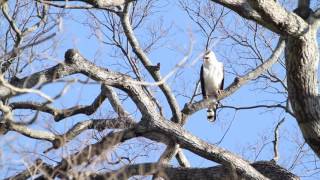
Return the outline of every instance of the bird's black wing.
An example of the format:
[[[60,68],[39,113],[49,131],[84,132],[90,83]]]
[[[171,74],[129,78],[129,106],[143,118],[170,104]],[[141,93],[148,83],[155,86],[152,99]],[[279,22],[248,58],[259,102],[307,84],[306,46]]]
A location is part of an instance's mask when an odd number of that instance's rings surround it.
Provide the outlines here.
[[[223,69],[223,78],[220,85],[220,90],[223,90],[224,86],[224,66]]]
[[[203,69],[203,65],[202,64],[200,71],[200,76],[201,88],[203,97],[206,97],[205,84],[204,85],[205,81],[204,83]]]

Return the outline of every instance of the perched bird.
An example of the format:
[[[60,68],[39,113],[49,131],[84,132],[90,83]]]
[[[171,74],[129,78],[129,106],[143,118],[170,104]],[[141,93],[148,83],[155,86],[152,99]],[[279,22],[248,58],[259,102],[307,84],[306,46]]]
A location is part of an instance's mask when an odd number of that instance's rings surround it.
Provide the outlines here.
[[[224,80],[224,68],[223,63],[218,61],[213,51],[209,51],[207,52],[206,52],[203,58],[203,64],[200,71],[200,77],[202,93],[204,99],[212,98],[216,99],[221,90],[223,90]],[[208,121],[214,122],[216,118],[216,111],[218,103],[216,103],[216,104],[208,108],[207,113],[207,115]]]

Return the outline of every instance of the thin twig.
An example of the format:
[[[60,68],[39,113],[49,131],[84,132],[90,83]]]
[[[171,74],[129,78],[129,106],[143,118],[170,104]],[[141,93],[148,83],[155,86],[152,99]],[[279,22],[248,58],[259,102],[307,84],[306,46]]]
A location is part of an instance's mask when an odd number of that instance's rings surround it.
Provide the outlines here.
[[[275,128],[274,133],[274,140],[272,141],[273,143],[274,156],[272,160],[275,162],[277,162],[279,158],[278,148],[279,134],[279,130],[280,126],[285,120],[285,118],[282,119],[282,120],[278,122]]]

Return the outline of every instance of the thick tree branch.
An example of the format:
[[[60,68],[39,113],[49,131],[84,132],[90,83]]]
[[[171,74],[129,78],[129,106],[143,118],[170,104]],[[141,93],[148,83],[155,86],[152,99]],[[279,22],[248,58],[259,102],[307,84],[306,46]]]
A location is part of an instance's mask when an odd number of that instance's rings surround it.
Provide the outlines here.
[[[52,142],[55,139],[56,135],[50,132],[39,130],[31,129],[24,125],[23,125],[8,121],[9,122],[1,123],[0,124],[0,129],[3,129],[4,131],[5,132],[10,131],[14,131],[21,134],[31,138],[36,139],[44,140]]]
[[[158,114],[157,109],[155,104],[145,92],[142,87],[134,84],[132,78],[126,75],[120,74],[122,73],[111,72],[106,69],[101,68],[88,61],[84,58],[75,50],[70,50],[66,51],[65,58],[65,62],[57,65],[51,68],[33,74],[27,77],[20,79],[16,78],[10,83],[19,88],[20,87],[31,88],[35,86],[54,81],[60,78],[77,73],[83,74],[97,81],[99,81],[107,85],[113,86],[121,89],[128,93],[138,107],[142,112],[149,112],[147,115],[153,116],[153,114]],[[3,92],[1,97],[6,97],[10,96],[14,94],[10,89],[4,87],[0,87],[0,92]]]
[[[320,107],[318,84],[318,76],[319,52],[317,38],[317,28],[310,27],[309,32],[298,38],[289,36],[286,41],[286,47],[285,51],[288,91],[288,96],[293,110],[296,116],[296,118],[305,140],[317,155],[320,158],[320,115],[319,111]]]
[[[211,144],[209,144],[198,138],[194,136],[185,130],[180,126],[179,126],[167,120],[159,119],[154,121],[150,121],[142,120],[142,125],[144,125],[155,132],[165,135],[174,141],[178,143],[181,147],[190,151],[202,157],[224,165],[227,168],[234,168],[239,176],[251,179],[267,179],[264,177],[253,168],[246,161],[230,152],[224,149]],[[146,138],[152,138],[151,136]]]
[[[157,110],[156,105],[151,99],[145,92],[142,87],[134,84],[131,77],[120,73],[114,72],[109,71],[109,70],[98,67],[94,64],[90,62],[83,57],[76,51],[71,49],[66,52],[66,61],[71,67],[75,68],[79,72],[89,77],[94,80],[104,83],[106,85],[112,86],[120,89],[124,91],[129,94],[129,95],[135,103],[141,112],[147,112],[149,113],[144,115],[153,117],[153,114],[158,114]]]
[[[53,99],[44,93],[38,90],[34,89],[24,88],[20,88],[13,86],[5,80],[3,76],[1,74],[0,76],[0,86],[4,86],[3,87],[8,89],[15,94],[32,93],[36,94],[41,97],[45,99],[50,102],[53,102]]]
[[[135,175],[149,175],[161,172],[161,176],[166,177],[177,177],[172,179],[199,178],[195,174],[201,175],[202,173],[204,178],[206,175],[209,179],[213,177],[217,178],[221,177],[222,178],[230,176],[230,171],[227,166],[220,166],[209,168],[200,169],[194,168],[174,168],[172,173],[164,171],[163,167],[168,168],[173,168],[165,165],[159,166],[159,162],[155,164],[152,164],[152,168],[140,167],[139,171],[133,170],[139,167],[139,164],[127,166],[117,171],[102,174],[92,174],[88,176],[92,178],[101,177],[110,177],[110,175],[114,175],[125,178]],[[149,136],[148,133],[144,134],[139,127],[118,132],[112,133],[105,137],[99,142],[89,146],[77,153],[66,158],[55,167],[52,169],[50,177],[60,177],[71,168],[84,162],[89,162],[92,157],[100,155],[104,151],[111,148],[115,145],[126,140],[142,135],[153,138],[154,136]],[[267,177],[273,179],[299,179],[299,178],[277,165],[271,162],[257,162],[250,165],[249,163],[247,171],[251,173],[250,170],[256,171],[252,168],[258,169],[257,170]],[[181,136],[185,136],[186,140],[191,142],[193,146],[198,146],[198,140],[196,140],[190,135],[185,134],[183,130],[177,133],[183,132]],[[236,157],[224,150],[220,149],[220,151],[215,158],[224,158],[227,154],[227,159]],[[200,148],[202,152],[200,155],[207,154],[211,154],[213,149],[212,146],[207,144]],[[256,176],[253,174],[248,174],[250,175],[240,173],[237,170],[239,176],[256,179],[266,179],[261,176]],[[237,164],[241,162],[237,158],[229,162],[232,164]],[[241,167],[248,163],[243,161]],[[24,177],[30,177],[25,174]],[[184,172],[177,173],[182,170]],[[173,123],[167,122],[171,125]],[[127,168],[134,168],[132,169],[125,169]],[[178,125],[177,128],[181,128]],[[21,173],[27,173],[25,171]]]
[[[308,25],[304,20],[294,13],[289,12],[285,9],[278,3],[273,0],[248,0],[250,6],[258,12],[266,23],[265,27],[269,28],[272,31],[274,26],[277,30],[275,32],[285,36],[289,35],[294,36],[296,37],[301,35],[307,31],[308,29]]]
[[[53,133],[45,131],[39,130],[33,130],[24,125],[17,123],[14,122],[14,120],[12,112],[10,107],[6,105],[5,106],[1,100],[0,103],[0,109],[2,113],[0,121],[0,132],[1,134],[5,134],[9,131],[14,131],[16,132],[24,135],[31,138],[49,141],[53,141],[55,139],[55,135]]]
[[[128,178],[133,176],[140,175],[151,175],[155,173],[162,174],[166,179],[183,180],[213,180],[224,180],[232,178],[232,176],[228,170],[222,166],[218,166],[206,168],[187,168],[173,167],[157,163],[146,163],[142,164],[129,165],[124,167],[118,170],[110,172],[97,174],[95,173],[85,173],[88,179],[96,180],[101,179],[107,179],[112,177],[118,179]],[[255,168],[261,172],[265,176],[273,180],[299,180],[300,178],[289,172],[285,169],[271,162],[265,161],[260,161],[250,164]]]
[[[126,1],[132,1],[130,0],[36,0],[36,1],[47,4],[52,5],[58,7],[64,8],[68,8],[68,5],[61,5],[52,3],[52,1],[55,2],[62,2],[66,3],[71,2],[83,2],[92,5],[92,7],[76,6],[72,6],[74,7],[78,7],[79,9],[96,8],[101,9],[112,10],[109,8],[114,8],[120,6],[122,6],[125,2]]]
[[[212,0],[212,1],[222,5],[229,8],[237,13],[244,18],[252,20],[265,27],[276,33],[283,35],[291,35],[298,36],[302,34],[307,30],[308,26],[306,22],[301,18],[295,14],[287,11],[278,3],[273,0],[247,0],[249,1],[241,0]]]
[[[217,3],[234,11],[240,15],[248,19],[249,19],[262,23],[264,23],[262,18],[261,17],[255,10],[251,8],[247,1],[243,0],[212,0],[212,1]]]
[[[106,97],[108,98],[114,110],[118,113],[120,117],[129,117],[129,114],[123,109],[121,104],[116,94],[110,87],[102,85],[100,94],[94,100],[91,105],[84,106],[80,105],[81,106],[76,106],[66,109],[61,110],[50,106],[50,105],[34,102],[14,102],[9,104],[9,106],[13,109],[29,109],[36,110],[48,113],[53,115],[54,116],[54,120],[58,122],[59,121],[67,117],[69,117],[78,114],[83,114],[90,115],[94,113],[100,106],[104,101]]]
[[[10,83],[14,86],[18,88],[32,88],[38,85],[40,85],[44,83],[53,82],[53,81],[63,77],[77,73],[78,73],[78,69],[74,68],[75,67],[66,66],[66,65],[62,63],[50,68],[33,74],[21,79],[17,78],[12,79]],[[12,96],[17,94],[9,88],[8,88],[4,86],[0,86],[0,99],[3,99]]]
[[[275,32],[280,33],[277,27],[265,21],[259,13],[251,7],[247,0],[210,0],[217,3],[232,10],[241,16],[247,19],[252,20],[270,29]]]

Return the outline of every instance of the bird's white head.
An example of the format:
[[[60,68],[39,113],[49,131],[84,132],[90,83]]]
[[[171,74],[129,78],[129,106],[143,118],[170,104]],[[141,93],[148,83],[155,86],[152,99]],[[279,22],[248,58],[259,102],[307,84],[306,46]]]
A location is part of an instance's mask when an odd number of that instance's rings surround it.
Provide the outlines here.
[[[215,56],[214,52],[210,50],[211,51],[207,51],[204,56],[203,59],[205,64],[209,64],[217,62],[216,56]]]

